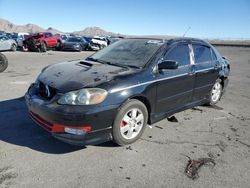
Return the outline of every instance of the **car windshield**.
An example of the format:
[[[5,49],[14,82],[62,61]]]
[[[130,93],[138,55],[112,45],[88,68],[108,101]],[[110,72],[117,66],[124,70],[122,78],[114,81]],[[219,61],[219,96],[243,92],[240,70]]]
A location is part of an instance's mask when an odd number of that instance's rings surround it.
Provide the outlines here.
[[[80,42],[80,38],[71,37],[66,40],[68,42]]]
[[[114,43],[100,51],[99,51],[90,57],[88,58],[96,61],[124,66],[138,67],[139,68],[144,66],[156,52],[163,44],[162,40],[139,39],[124,39]]]

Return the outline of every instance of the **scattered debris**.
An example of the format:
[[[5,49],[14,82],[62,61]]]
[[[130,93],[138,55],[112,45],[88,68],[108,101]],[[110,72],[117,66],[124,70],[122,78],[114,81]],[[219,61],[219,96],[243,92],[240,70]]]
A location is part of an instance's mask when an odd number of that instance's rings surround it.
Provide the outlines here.
[[[193,179],[193,180],[198,178],[199,177],[198,172],[201,166],[211,164],[214,166],[217,164],[215,163],[214,159],[210,158],[200,158],[196,160],[194,160],[189,157],[185,155],[183,155],[189,158],[188,163],[185,170],[185,174],[190,178]]]
[[[146,164],[142,164],[142,167],[146,167]]]
[[[211,108],[219,110],[223,110],[224,108],[214,105],[215,106],[208,106],[208,108]]]
[[[240,141],[238,142],[248,147],[250,147],[250,144],[245,143],[245,142]]]
[[[198,112],[203,113],[203,110],[197,107],[193,107],[192,110],[196,111],[200,111]]]
[[[229,128],[234,132],[235,132],[239,129],[234,128]]]
[[[126,177],[127,180],[130,180],[132,178],[130,177]]]
[[[184,117],[184,120],[191,120],[193,118],[189,117]]]
[[[212,152],[208,152],[207,154],[209,157],[214,159],[215,157],[213,153]]]
[[[167,120],[171,122],[178,122],[178,121],[175,116],[170,116],[172,117],[168,117]]]
[[[152,126],[148,125],[148,127],[152,129]]]
[[[222,141],[219,141],[219,145],[218,143],[217,145],[222,152],[224,152],[226,147],[228,146]]]
[[[126,147],[126,150],[132,150],[132,148],[133,147],[130,146]]]
[[[163,129],[162,127],[155,125],[156,128]]]
[[[224,116],[222,117],[218,117],[213,119],[218,121],[221,120],[226,119],[228,118]]]
[[[123,169],[123,167],[121,166],[118,168]]]
[[[147,136],[150,138],[152,138],[152,136]]]
[[[197,148],[196,144],[195,146],[192,147]]]

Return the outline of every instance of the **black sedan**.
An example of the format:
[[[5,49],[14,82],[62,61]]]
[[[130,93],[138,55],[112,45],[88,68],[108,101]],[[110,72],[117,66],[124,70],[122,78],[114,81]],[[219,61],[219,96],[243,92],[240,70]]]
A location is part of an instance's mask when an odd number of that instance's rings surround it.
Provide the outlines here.
[[[31,118],[55,137],[67,143],[79,145],[95,144],[112,140],[119,145],[131,144],[139,139],[148,124],[152,124],[180,111],[202,104],[215,105],[220,99],[227,85],[230,68],[229,62],[219,54],[215,48],[205,41],[189,38],[172,39],[167,41],[156,39],[136,39],[120,40],[98,52],[86,59],[55,64],[44,68],[34,84],[30,86],[25,96]]]
[[[79,51],[79,52],[83,50],[87,50],[86,49],[88,45],[87,41],[84,38],[80,37],[70,37],[66,39],[63,45],[63,50],[74,51]]]

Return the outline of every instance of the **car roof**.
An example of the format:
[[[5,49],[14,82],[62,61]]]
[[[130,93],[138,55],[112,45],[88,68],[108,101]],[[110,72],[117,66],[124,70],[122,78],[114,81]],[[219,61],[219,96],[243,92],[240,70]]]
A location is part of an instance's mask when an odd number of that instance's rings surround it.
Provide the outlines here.
[[[182,37],[170,38],[166,39],[162,38],[146,37],[134,37],[130,38],[126,38],[129,39],[137,39],[152,40],[160,40],[169,45],[174,44],[172,43],[187,42],[199,43],[203,45],[207,45],[209,46],[211,45],[207,42],[201,39],[194,38],[188,37]]]

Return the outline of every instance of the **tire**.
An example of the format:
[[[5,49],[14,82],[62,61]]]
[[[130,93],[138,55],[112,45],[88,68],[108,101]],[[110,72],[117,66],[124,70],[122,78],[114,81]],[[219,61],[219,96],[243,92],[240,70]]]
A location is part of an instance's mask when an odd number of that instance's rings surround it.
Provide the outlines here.
[[[82,47],[80,45],[78,52],[81,52],[82,51]]]
[[[59,41],[57,41],[56,46],[56,50],[60,51],[62,48],[62,43]]]
[[[123,105],[122,106],[118,112],[114,122],[112,131],[113,137],[113,142],[121,146],[130,144],[134,142],[140,138],[144,131],[145,130],[148,119],[148,112],[146,106],[141,102],[137,100],[133,99],[127,102]]]
[[[16,44],[12,44],[11,48],[12,49],[10,50],[15,52],[17,49],[17,45]]]
[[[0,73],[6,70],[8,66],[8,61],[6,57],[6,56],[1,53],[0,54]]]
[[[41,42],[40,51],[42,52],[46,52],[47,50],[47,46],[45,42]]]
[[[221,79],[217,79],[210,92],[209,99],[209,103],[208,101],[207,105],[212,106],[213,106],[218,103],[222,95],[222,90],[223,88],[222,81]]]

